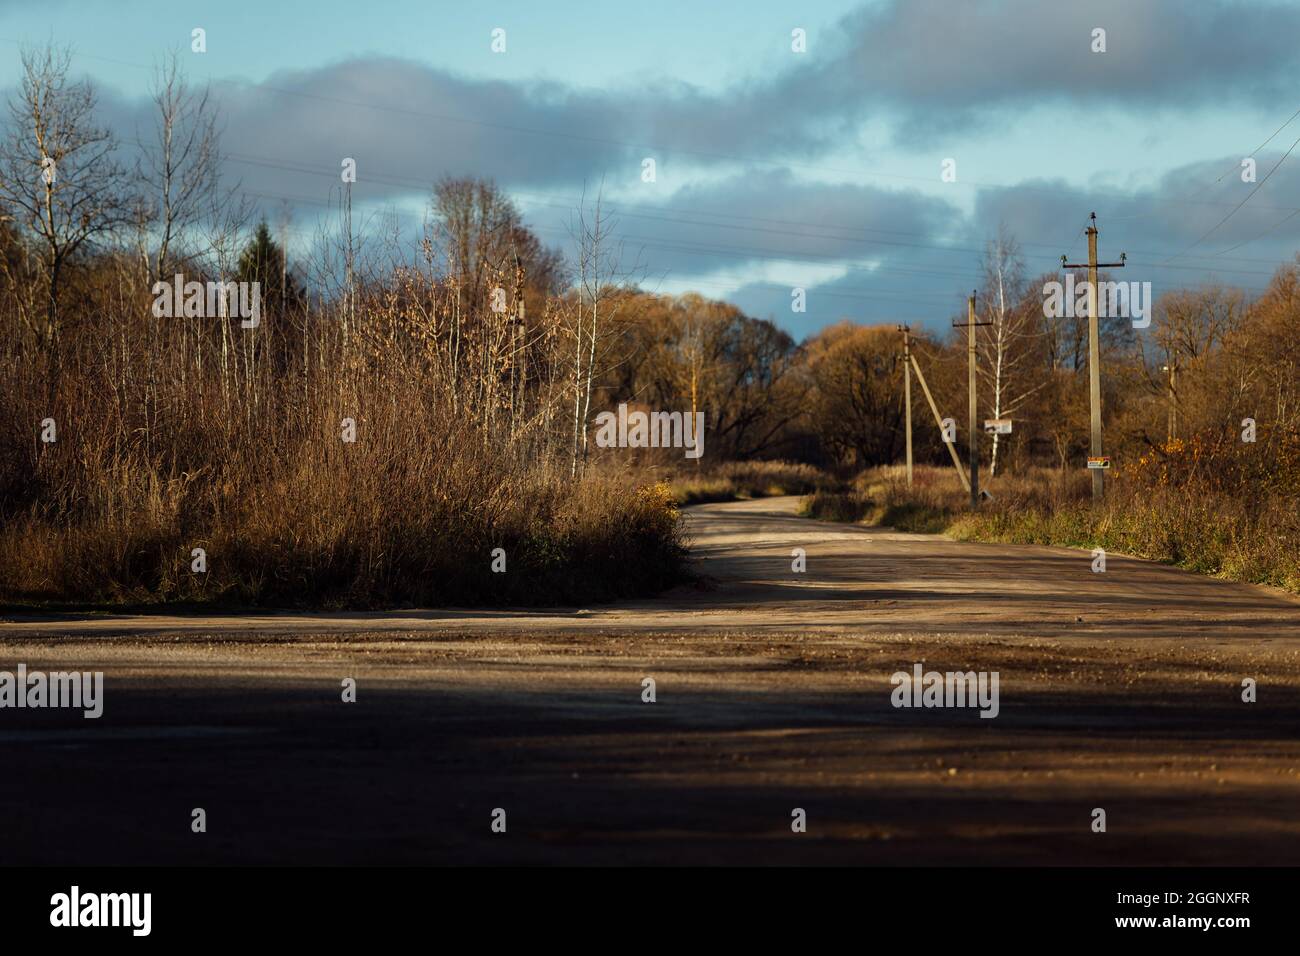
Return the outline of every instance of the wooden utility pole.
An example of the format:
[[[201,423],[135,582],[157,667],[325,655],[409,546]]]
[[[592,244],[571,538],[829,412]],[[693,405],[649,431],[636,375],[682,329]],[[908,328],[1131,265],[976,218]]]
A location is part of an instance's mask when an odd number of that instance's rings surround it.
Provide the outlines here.
[[[907,486],[910,491],[913,484],[913,451],[912,428],[911,389],[910,327],[905,324],[900,326],[903,336],[903,349],[905,380],[905,432],[906,454],[906,470]]]
[[[916,360],[915,356],[911,356],[911,364],[916,373],[924,394],[931,409],[942,438],[943,429],[942,420],[920,367]],[[961,465],[960,460],[953,443],[943,440],[949,452],[962,484],[963,488],[969,490],[970,484]]]
[[[1095,225],[1096,215],[1092,211],[1087,229],[1089,255],[1088,270],[1089,359],[1090,411],[1090,457],[1102,457],[1102,424],[1099,347],[1098,268],[1124,268],[1126,255],[1121,253],[1121,261],[1117,263],[1098,263],[1097,258],[1098,231]],[[1104,480],[1101,468],[1092,468],[1092,496],[1095,503],[1101,501],[1104,493]],[[1067,264],[1067,256],[1062,256],[1062,269],[1083,268],[1082,264]]]
[[[979,489],[978,485],[979,457],[978,435],[980,431],[977,413],[976,360],[977,359],[975,331],[976,326],[989,326],[992,322],[976,322],[975,317],[976,294],[974,290],[968,298],[968,313],[965,325],[968,330],[968,392],[969,486],[971,509],[977,509],[979,505]],[[961,323],[953,323],[954,327],[960,327]]]

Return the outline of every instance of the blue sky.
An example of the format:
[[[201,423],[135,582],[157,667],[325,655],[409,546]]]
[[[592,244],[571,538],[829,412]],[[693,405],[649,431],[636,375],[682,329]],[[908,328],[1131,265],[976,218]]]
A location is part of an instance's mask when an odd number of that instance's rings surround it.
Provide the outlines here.
[[[839,318],[919,321],[941,329],[978,280],[980,249],[1002,221],[1020,241],[1031,274],[1085,253],[1081,230],[1093,209],[1100,218],[1103,257],[1129,253],[1127,278],[1152,281],[1155,291],[1209,280],[1260,290],[1300,243],[1300,155],[1288,158],[1257,191],[1235,172],[1243,157],[1255,156],[1260,180],[1300,136],[1300,118],[1258,148],[1300,108],[1293,77],[1300,74],[1300,4],[1198,0],[1104,0],[1072,6],[1029,0],[876,0],[872,2],[676,2],[308,3],[0,2],[0,79],[6,93],[18,78],[17,45],[54,41],[74,48],[74,66],[99,87],[105,118],[127,140],[149,125],[146,95],[153,61],[177,49],[192,80],[211,81],[225,117],[228,171],[272,211],[285,199],[294,203],[294,235],[304,242],[322,216],[343,155],[359,162],[355,201],[371,213],[390,208],[417,222],[431,183],[444,174],[493,176],[514,196],[544,241],[564,247],[576,198],[601,186],[618,222],[626,261],[638,264],[647,288],[724,297],[802,337]],[[207,30],[207,53],[189,52],[192,28]],[[789,310],[793,286],[807,289],[807,313]],[[1107,29],[1106,53],[1090,50],[1093,28]],[[791,51],[793,28],[807,31],[807,53]],[[506,30],[506,53],[491,52],[491,30]],[[642,160],[656,159],[657,182],[641,182]],[[957,182],[941,182],[942,162],[956,159]]]

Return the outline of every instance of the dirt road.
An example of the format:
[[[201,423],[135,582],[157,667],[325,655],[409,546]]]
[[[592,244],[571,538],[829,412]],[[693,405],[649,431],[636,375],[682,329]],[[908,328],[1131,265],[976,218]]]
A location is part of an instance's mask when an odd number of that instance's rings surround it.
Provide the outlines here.
[[[0,621],[0,670],[103,670],[105,711],[98,721],[57,710],[0,709],[0,812],[7,824],[0,863],[410,862],[643,863],[1300,863],[1300,601],[1272,590],[1236,585],[1112,555],[1099,575],[1085,551],[962,543],[798,519],[792,498],[702,506],[689,514],[695,554],[713,584],[619,607],[537,612],[421,611],[375,614],[17,618]],[[926,671],[998,671],[1001,707],[995,720],[963,708],[894,708],[890,675],[920,662]],[[192,809],[206,810],[207,833],[191,833]],[[1242,702],[1242,679],[1257,680],[1257,703]],[[357,680],[357,702],[341,701],[341,681]],[[807,833],[791,832],[793,809],[806,810]],[[506,833],[491,832],[494,809],[506,810]],[[1092,832],[1094,808],[1106,810],[1107,832]],[[806,551],[806,572],[791,571],[793,548]],[[655,679],[656,702],[642,702],[643,679]]]

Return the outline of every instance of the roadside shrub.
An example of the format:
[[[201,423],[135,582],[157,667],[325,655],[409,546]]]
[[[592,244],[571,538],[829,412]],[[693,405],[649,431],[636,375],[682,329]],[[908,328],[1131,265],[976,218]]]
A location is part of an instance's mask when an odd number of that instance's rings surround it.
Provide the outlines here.
[[[1203,474],[1208,445],[1190,441],[1167,446],[1169,465],[1155,454],[1108,478],[1106,496],[1100,507],[1091,504],[1090,477],[1083,469],[1068,473],[1042,467],[986,482],[994,498],[972,514],[967,497],[954,470],[917,466],[911,490],[907,488],[904,469],[896,466],[869,470],[856,478],[852,492],[813,496],[805,501],[804,513],[829,520],[862,521],[912,532],[945,533],[957,539],[1106,549],[1229,579],[1275,586],[1300,593],[1300,517],[1290,487],[1293,473],[1285,455],[1257,454],[1223,445],[1211,453],[1249,459],[1246,463]],[[843,502],[871,502],[873,506],[857,509]],[[1276,449],[1290,449],[1289,443],[1277,442]]]
[[[670,481],[674,496],[680,505],[777,496],[806,494],[833,482],[828,475],[811,465],[781,461],[749,461],[745,462],[726,462],[699,473],[688,471],[680,472]]]

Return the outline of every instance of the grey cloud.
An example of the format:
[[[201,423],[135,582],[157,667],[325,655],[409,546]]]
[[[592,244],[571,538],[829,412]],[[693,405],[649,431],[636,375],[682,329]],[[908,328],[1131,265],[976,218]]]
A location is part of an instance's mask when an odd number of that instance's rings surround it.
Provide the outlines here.
[[[1130,250],[1130,257],[1157,267],[1162,263],[1183,265],[1183,255],[1207,266],[1229,268],[1239,259],[1289,260],[1300,240],[1300,157],[1290,156],[1255,194],[1246,199],[1258,184],[1243,183],[1240,174],[1240,155],[1190,163],[1166,172],[1153,186],[1129,191],[1085,188],[1058,181],[1028,181],[1012,187],[981,189],[973,221],[985,223],[1003,221],[1014,224],[1020,235],[1075,243],[1090,211],[1096,211],[1108,246]],[[1255,156],[1259,181],[1277,163],[1283,153],[1271,152]],[[1242,249],[1229,251],[1229,247],[1249,241]]]
[[[948,202],[911,190],[891,190],[865,185],[799,181],[789,171],[762,169],[742,172],[717,182],[687,186],[656,205],[613,203],[612,208],[630,250],[641,251],[655,273],[674,276],[768,261],[781,261],[818,263],[875,259],[938,241],[960,216]]]
[[[1040,0],[894,0],[859,9],[810,39],[811,47],[798,66],[742,91],[741,115],[764,113],[803,120],[805,127],[850,121],[883,112],[894,121],[896,138],[914,145],[933,140],[937,135],[1006,116],[1006,110],[1046,104],[1103,104],[1126,108],[1191,108],[1236,103],[1267,107],[1286,97],[1300,56],[1292,40],[1300,25],[1300,10],[1292,6],[1210,0],[1190,4],[1181,0],[1096,0],[1087,4],[1044,3]],[[1097,26],[1106,30],[1107,52],[1092,53],[1090,35]]]
[[[446,173],[475,172],[515,186],[544,186],[606,177],[634,182],[642,157],[695,166],[813,158],[854,139],[858,123],[868,117],[888,117],[896,136],[916,145],[962,126],[1007,118],[1010,110],[1056,102],[1158,110],[1240,103],[1275,108],[1300,55],[1291,38],[1300,33],[1300,8],[1204,0],[1097,0],[1087,5],[1044,4],[1041,0],[899,0],[868,6],[813,34],[809,53],[791,57],[789,67],[713,94],[674,80],[599,90],[569,87],[553,82],[520,83],[474,80],[404,59],[358,58],[305,71],[273,74],[264,84],[223,84],[217,89],[226,114],[226,152],[245,157],[271,157],[289,170],[246,162],[245,179],[269,192],[316,191],[334,180],[342,156],[354,156],[362,169],[362,183],[376,195],[419,189]],[[1108,53],[1095,55],[1088,50],[1091,30],[1102,25],[1108,32]],[[389,181],[365,180],[364,169],[383,170]]]

